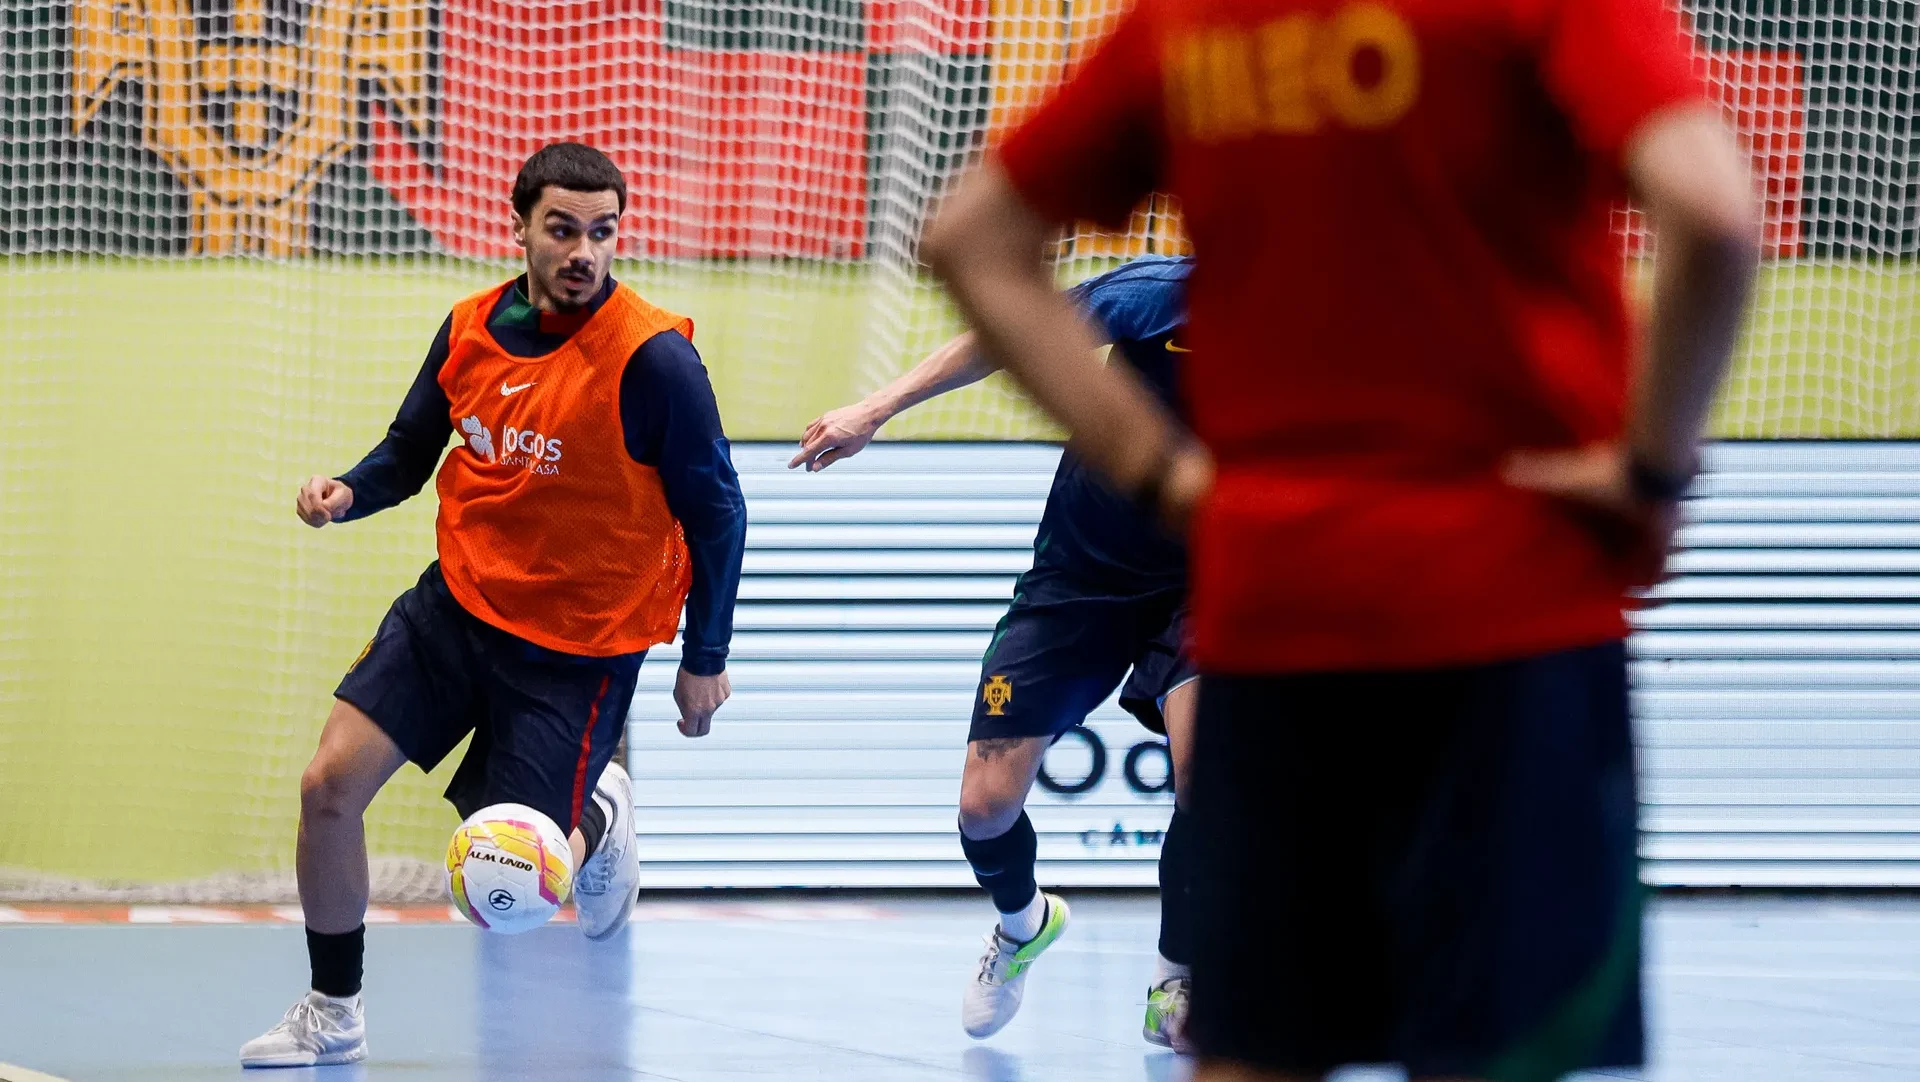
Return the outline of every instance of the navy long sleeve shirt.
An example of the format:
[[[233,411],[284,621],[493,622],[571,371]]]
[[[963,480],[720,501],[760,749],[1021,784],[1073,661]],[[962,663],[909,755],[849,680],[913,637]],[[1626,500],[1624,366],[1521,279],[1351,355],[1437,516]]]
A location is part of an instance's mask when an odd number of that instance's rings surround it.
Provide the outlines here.
[[[619,394],[624,443],[633,460],[658,470],[669,510],[681,523],[691,557],[691,582],[682,647],[682,668],[695,675],[713,675],[725,670],[743,558],[746,520],[745,504],[706,369],[691,342],[675,331],[664,331],[648,339],[632,354],[622,375]],[[453,433],[449,401],[438,379],[450,349],[451,317],[437,334],[384,439],[340,480],[353,491],[353,503],[344,520],[359,519],[394,506],[419,492],[432,477]],[[503,294],[488,316],[488,329],[504,351],[529,358],[553,352],[613,292],[612,278],[584,313],[569,317],[541,313],[526,302],[524,277]]]

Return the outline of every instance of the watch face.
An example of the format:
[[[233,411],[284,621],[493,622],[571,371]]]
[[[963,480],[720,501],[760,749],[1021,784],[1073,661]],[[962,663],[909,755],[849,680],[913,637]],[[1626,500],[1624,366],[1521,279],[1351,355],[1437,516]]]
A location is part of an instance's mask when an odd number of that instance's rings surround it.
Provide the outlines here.
[[[1628,466],[1628,484],[1634,497],[1644,502],[1655,503],[1666,503],[1677,502],[1685,496],[1694,479],[1694,473],[1670,473],[1649,465],[1636,457],[1631,457]]]

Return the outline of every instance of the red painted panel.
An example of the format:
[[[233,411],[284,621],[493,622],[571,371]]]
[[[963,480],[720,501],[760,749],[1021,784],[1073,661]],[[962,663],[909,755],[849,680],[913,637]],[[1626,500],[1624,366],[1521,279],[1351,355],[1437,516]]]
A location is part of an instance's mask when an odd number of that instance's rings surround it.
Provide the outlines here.
[[[754,255],[851,258],[862,255],[866,230],[866,60],[863,53],[675,52],[658,59],[659,78],[640,122],[649,134],[640,167],[631,175],[644,195],[635,199],[642,253],[653,256]]]
[[[1696,64],[1752,158],[1753,176],[1765,200],[1763,216],[1763,250],[1769,258],[1793,258],[1801,255],[1804,243],[1803,193],[1806,134],[1805,70],[1797,52],[1790,50],[1753,50],[1709,54],[1696,57]],[[1639,212],[1630,213],[1625,221],[1627,254],[1637,256],[1646,252],[1645,224]]]
[[[1705,57],[1708,79],[1752,156],[1754,173],[1764,196],[1764,241],[1766,253],[1779,259],[1799,256],[1803,243],[1802,191],[1806,137],[1805,72],[1797,51],[1758,50],[1715,54]]]
[[[534,6],[499,0],[446,0],[442,14],[441,157],[438,170],[430,170],[395,129],[376,133],[372,172],[451,253],[480,256],[514,255],[505,208],[519,162],[546,143],[577,138],[607,152],[628,176],[630,196],[623,251],[659,257],[748,256],[855,258],[864,252],[867,196],[866,53],[724,52],[663,47],[659,0],[587,0]]]

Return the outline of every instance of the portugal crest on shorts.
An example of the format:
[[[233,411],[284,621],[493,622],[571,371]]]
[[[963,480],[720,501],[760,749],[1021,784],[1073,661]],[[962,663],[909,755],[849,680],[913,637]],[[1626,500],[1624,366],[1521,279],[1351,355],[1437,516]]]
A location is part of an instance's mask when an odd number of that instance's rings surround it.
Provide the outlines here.
[[[72,125],[80,134],[110,94],[126,80],[144,84],[143,140],[189,189],[193,254],[296,254],[308,248],[312,189],[348,150],[363,127],[359,106],[362,89],[372,89],[405,139],[424,142],[430,135],[430,0],[315,0],[294,4],[268,0],[75,0],[72,6]]]
[[[1010,684],[1003,674],[993,674],[983,687],[982,696],[990,716],[1004,716],[1004,708],[1010,702],[1013,692]]]

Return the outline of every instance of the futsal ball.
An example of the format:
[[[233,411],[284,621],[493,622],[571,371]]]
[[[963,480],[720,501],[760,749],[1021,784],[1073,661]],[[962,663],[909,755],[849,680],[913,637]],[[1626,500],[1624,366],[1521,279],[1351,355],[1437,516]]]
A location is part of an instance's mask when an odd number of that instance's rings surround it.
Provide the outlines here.
[[[559,910],[569,894],[573,879],[572,855],[567,836],[552,819],[526,805],[503,803],[484,807],[464,821],[452,836],[446,859],[448,889],[455,908],[479,927],[500,934],[517,934],[543,925]]]

